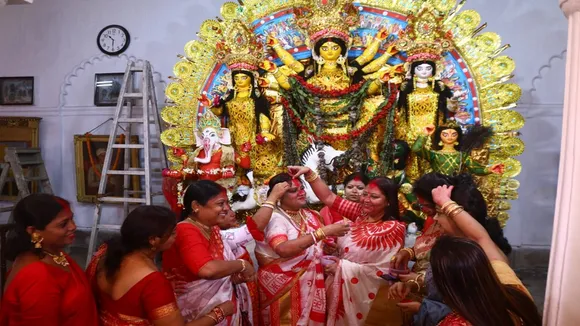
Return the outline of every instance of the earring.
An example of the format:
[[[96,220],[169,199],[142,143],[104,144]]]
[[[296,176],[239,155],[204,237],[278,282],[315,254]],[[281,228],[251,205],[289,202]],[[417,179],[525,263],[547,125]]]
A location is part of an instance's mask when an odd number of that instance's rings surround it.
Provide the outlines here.
[[[31,243],[33,243],[35,248],[37,249],[41,249],[42,247],[41,243],[45,239],[37,233],[33,233],[31,237]]]
[[[454,143],[455,146],[459,145],[459,144],[456,140]]]
[[[346,61],[346,56],[342,56],[342,55],[338,57],[337,62],[339,65],[343,65]]]
[[[322,57],[318,57],[317,59],[316,57],[316,62],[321,66],[325,64],[325,59]]]
[[[151,249],[152,252],[154,252],[158,249],[154,246],[152,246]]]
[[[441,140],[438,144],[439,146],[443,146],[443,142]]]
[[[196,209],[193,211],[196,215],[198,213],[198,209]]]

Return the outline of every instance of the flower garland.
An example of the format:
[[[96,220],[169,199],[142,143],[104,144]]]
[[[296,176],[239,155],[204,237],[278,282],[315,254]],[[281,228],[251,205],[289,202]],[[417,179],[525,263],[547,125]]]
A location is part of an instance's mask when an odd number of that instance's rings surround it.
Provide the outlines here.
[[[374,127],[392,111],[397,99],[397,86],[389,83],[389,97],[379,107],[371,121],[364,126],[351,131],[347,134],[337,135],[320,135],[305,124],[300,115],[289,103],[284,97],[282,100],[282,104],[291,119],[297,127],[299,129],[315,138],[315,139],[330,142],[340,140],[348,140],[359,137],[361,135],[366,131]],[[311,88],[321,92],[331,93],[327,91],[323,91],[315,87],[311,86]],[[335,94],[341,93],[344,91],[331,91]],[[299,77],[295,78],[299,81]]]
[[[87,133],[85,135],[87,150],[92,169],[99,178],[101,177],[101,171],[99,171],[96,167],[95,160],[93,156],[91,146],[91,142],[90,138],[91,134]],[[117,151],[114,164],[113,165],[111,170],[115,170],[117,169],[120,158],[120,147]],[[124,141],[125,137],[123,133],[118,137],[120,138],[118,143],[124,143]]]

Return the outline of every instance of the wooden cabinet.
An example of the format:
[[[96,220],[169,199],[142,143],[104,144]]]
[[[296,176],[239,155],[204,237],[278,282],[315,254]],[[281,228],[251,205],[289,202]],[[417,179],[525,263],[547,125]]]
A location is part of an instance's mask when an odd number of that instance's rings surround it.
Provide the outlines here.
[[[39,126],[41,118],[33,117],[0,117],[0,162],[4,162],[5,148],[9,147],[28,148],[39,147]],[[9,175],[9,180],[0,194],[0,200],[15,200],[18,193],[15,182],[11,181]]]

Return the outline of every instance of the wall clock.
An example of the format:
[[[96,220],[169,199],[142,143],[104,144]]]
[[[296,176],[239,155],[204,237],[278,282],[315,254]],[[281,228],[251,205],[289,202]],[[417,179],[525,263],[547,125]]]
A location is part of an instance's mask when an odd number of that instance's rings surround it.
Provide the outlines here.
[[[130,37],[129,33],[127,29],[119,25],[109,25],[101,30],[98,35],[97,40],[97,44],[100,50],[104,53],[108,55],[118,55],[122,53],[129,47],[130,41]]]

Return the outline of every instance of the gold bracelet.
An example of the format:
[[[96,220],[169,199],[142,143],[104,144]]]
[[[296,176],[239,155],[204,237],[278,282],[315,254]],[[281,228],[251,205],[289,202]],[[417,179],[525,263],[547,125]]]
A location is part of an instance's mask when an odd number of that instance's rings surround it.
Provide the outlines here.
[[[216,325],[219,323],[216,317],[215,317],[210,314],[207,314],[204,316],[208,317],[214,321]]]
[[[449,217],[452,219],[453,219],[458,215],[464,211],[463,207],[460,206],[455,209],[455,210],[450,213]]]
[[[261,207],[264,207],[269,208],[273,210],[275,209],[273,205],[268,203],[263,203]]]
[[[238,259],[238,262],[239,260],[242,264],[242,270],[238,273],[242,273],[246,271],[246,264],[244,260],[242,259]]]
[[[323,228],[318,228],[315,232],[315,234],[319,242],[320,241],[326,239],[326,235],[325,235],[323,230],[321,229]]]
[[[463,207],[459,205],[455,204],[453,205],[449,205],[444,212],[446,213],[444,214],[450,217],[456,212],[459,210],[463,209]]]
[[[307,175],[305,175],[305,180],[309,183],[314,182],[319,176],[317,172],[313,171],[312,171]]]
[[[417,291],[418,293],[421,289],[421,287],[419,283],[415,280],[410,280],[405,283],[415,284],[417,287]]]
[[[401,249],[401,251],[405,251],[405,252],[409,253],[410,257],[410,260],[413,260],[415,257],[414,250],[411,248],[405,248]]]
[[[271,205],[275,207],[276,205],[277,204],[271,201],[267,201],[269,200],[266,201],[262,204],[267,204]]]
[[[446,207],[452,204],[456,204],[457,203],[451,200],[447,202],[440,207],[441,210],[444,211]]]

